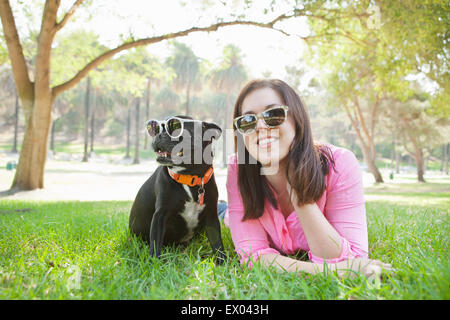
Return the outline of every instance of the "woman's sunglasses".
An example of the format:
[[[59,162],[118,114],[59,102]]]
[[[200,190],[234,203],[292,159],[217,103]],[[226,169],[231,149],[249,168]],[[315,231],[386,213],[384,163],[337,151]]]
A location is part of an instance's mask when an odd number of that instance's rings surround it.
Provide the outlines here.
[[[171,138],[175,139],[181,136],[183,132],[185,122],[197,122],[200,120],[184,119],[176,117],[171,117],[164,121],[154,120],[149,120],[146,125],[147,131],[152,138],[161,133],[164,129]]]
[[[256,114],[246,114],[238,117],[234,119],[234,124],[237,130],[242,134],[249,134],[255,131],[257,124],[258,118],[262,118],[266,126],[270,128],[274,128],[283,124],[287,116],[288,106],[277,106],[268,109],[260,113]]]

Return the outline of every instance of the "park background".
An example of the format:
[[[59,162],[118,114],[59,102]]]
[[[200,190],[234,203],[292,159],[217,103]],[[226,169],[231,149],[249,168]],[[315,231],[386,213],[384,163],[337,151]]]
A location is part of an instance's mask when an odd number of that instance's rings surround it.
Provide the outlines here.
[[[0,35],[0,225],[3,258],[0,263],[0,296],[8,298],[275,298],[364,298],[449,298],[448,217],[450,190],[448,163],[450,139],[448,95],[448,56],[449,4],[444,1],[242,1],[64,1],[2,1],[0,8],[3,29]],[[269,285],[257,287],[237,282],[237,294],[223,278],[218,285],[210,285],[206,279],[214,269],[203,261],[209,245],[195,244],[189,249],[200,254],[194,261],[200,270],[175,280],[162,280],[162,273],[148,275],[148,257],[138,259],[123,246],[116,250],[109,245],[126,242],[126,220],[134,195],[157,166],[144,125],[149,118],[162,119],[170,115],[184,114],[231,128],[234,102],[244,83],[255,78],[280,78],[295,88],[307,106],[315,140],[350,149],[360,161],[367,204],[371,257],[392,263],[400,270],[400,276],[375,284],[360,279],[350,283],[334,278],[329,288],[324,276],[316,287],[307,287],[309,277],[297,279],[279,294],[270,293]],[[79,241],[65,237],[85,237],[108,220],[107,245],[100,240],[98,246],[114,257],[92,262],[89,255],[58,252],[65,242],[84,247]],[[220,199],[226,200],[226,160],[233,149],[232,141],[222,138],[215,142],[215,169]],[[123,292],[110,285],[112,280],[95,280],[93,270],[102,265],[118,268]],[[176,250],[168,251],[169,267],[177,268],[185,263]],[[74,264],[82,276],[77,290],[67,285]],[[256,269],[249,277],[261,277],[273,285],[274,277],[287,277]],[[231,264],[232,273],[239,271],[228,230],[224,236],[235,265]],[[148,277],[128,278],[136,266]],[[156,279],[163,284],[161,290],[148,285]],[[65,230],[66,235],[57,236],[54,230]],[[228,270],[218,273],[226,279]]]

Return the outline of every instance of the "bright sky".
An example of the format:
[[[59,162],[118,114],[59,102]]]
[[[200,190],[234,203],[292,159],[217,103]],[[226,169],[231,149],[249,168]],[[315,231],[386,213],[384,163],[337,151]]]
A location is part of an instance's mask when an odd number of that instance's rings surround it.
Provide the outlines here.
[[[214,16],[226,16],[227,12],[237,13],[242,12],[237,0],[230,5],[225,6],[219,1],[208,1],[213,4],[205,10],[203,6],[205,1],[195,0],[185,0],[185,6],[181,5],[179,0],[170,0],[159,1],[151,0],[104,0],[95,2],[89,11],[92,15],[90,22],[85,25],[85,29],[95,29],[97,34],[101,35],[101,40],[112,46],[120,43],[119,35],[127,36],[131,33],[137,38],[163,34],[187,29],[193,26],[206,26],[216,22]],[[251,77],[261,77],[263,72],[270,71],[272,77],[285,78],[285,65],[295,65],[301,57],[304,44],[297,36],[287,36],[277,31],[269,29],[246,26],[235,26],[220,29],[216,32],[207,33],[203,32],[194,33],[178,39],[190,46],[197,55],[214,63],[219,61],[224,46],[231,43],[241,48],[244,62],[250,72]],[[263,0],[256,0],[249,13],[260,21],[267,21],[281,12],[287,12],[286,8],[276,7],[277,12],[269,12],[266,16],[261,14],[271,1]],[[293,34],[307,34],[307,25],[299,19],[281,23],[276,27],[283,26],[283,30]],[[160,43],[148,46],[150,52],[161,57],[165,57],[169,55],[167,40]],[[63,6],[70,5],[73,1],[66,1]],[[85,8],[76,13],[80,17]]]

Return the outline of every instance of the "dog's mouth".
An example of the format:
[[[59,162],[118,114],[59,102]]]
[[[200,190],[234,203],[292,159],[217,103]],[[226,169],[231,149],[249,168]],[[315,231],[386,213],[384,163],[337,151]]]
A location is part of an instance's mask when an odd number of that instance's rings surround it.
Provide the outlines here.
[[[157,150],[156,153],[158,157],[166,158],[170,158],[171,157],[171,153],[167,151],[159,150]]]
[[[165,164],[172,163],[172,156],[171,152],[165,150],[159,149],[158,149],[154,151],[156,151],[157,158],[156,161],[162,164]],[[179,151],[176,155],[178,157],[182,157],[183,155],[183,151]]]

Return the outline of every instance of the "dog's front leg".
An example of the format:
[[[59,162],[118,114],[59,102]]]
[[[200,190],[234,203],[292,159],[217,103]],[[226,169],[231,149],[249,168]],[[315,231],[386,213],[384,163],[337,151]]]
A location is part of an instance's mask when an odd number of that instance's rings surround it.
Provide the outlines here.
[[[153,216],[150,228],[150,238],[149,236],[150,244],[150,256],[154,256],[156,252],[156,257],[159,258],[160,256],[162,246],[165,233],[166,227],[167,214],[161,209],[157,209]]]
[[[223,244],[221,236],[220,223],[217,215],[217,211],[215,212],[208,212],[205,223],[206,230],[207,236],[213,251],[216,256],[218,264],[222,264],[225,260],[225,253]],[[216,208],[217,210],[217,205]]]

